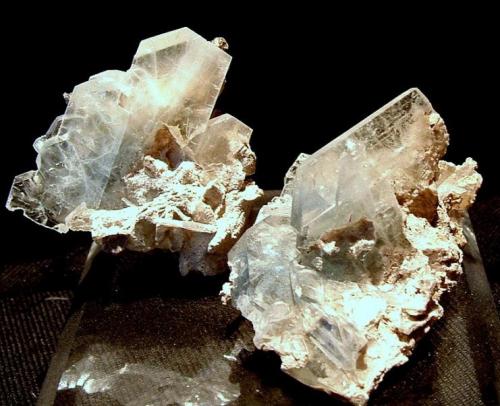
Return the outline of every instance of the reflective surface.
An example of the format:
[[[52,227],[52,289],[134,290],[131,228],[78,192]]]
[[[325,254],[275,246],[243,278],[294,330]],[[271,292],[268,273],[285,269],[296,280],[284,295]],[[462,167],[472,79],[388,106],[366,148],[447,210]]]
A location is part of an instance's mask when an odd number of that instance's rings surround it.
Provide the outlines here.
[[[304,386],[280,371],[278,358],[273,354],[254,350],[251,342],[253,334],[251,327],[232,307],[221,305],[218,294],[225,277],[202,277],[197,275],[181,278],[176,271],[176,258],[167,254],[128,254],[117,257],[99,254],[77,297],[81,301],[76,306],[48,374],[39,403],[60,405],[85,404],[99,405],[186,404],[278,405],[337,404],[334,398]],[[444,299],[445,315],[421,341],[407,364],[390,372],[372,396],[370,404],[399,405],[403,404],[446,405],[497,404],[494,367],[498,359],[493,344],[498,332],[498,321],[476,246],[472,243],[466,251],[465,272],[454,291]]]

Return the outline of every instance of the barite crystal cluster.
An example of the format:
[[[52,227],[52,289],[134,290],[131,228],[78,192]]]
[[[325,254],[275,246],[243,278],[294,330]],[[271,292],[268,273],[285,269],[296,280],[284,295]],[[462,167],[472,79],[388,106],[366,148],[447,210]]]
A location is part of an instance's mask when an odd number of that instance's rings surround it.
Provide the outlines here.
[[[276,351],[281,357],[283,370],[305,384],[342,397],[355,404],[363,404],[388,370],[407,361],[416,341],[444,311],[438,302],[443,292],[450,289],[461,272],[463,237],[461,224],[481,182],[481,177],[475,170],[476,164],[470,157],[459,167],[441,160],[449,143],[445,124],[419,89],[410,89],[310,156],[301,154],[287,174],[282,194],[261,209],[255,225],[248,229],[229,253],[230,281],[223,288],[223,299],[231,301],[253,325],[255,332],[254,342],[258,348]]]
[[[35,141],[34,147],[37,152],[37,170],[24,173],[15,178],[7,204],[10,210],[22,209],[28,218],[44,226],[63,232],[70,230],[90,231],[96,241],[117,251],[125,248],[142,251],[160,248],[180,252],[180,267],[183,274],[193,269],[209,274],[221,271],[227,252],[241,233],[253,201],[261,195],[261,190],[246,178],[255,171],[255,156],[249,146],[252,129],[228,114],[211,118],[231,60],[225,40],[217,38],[211,43],[186,27],[144,40],[140,44],[129,71],[109,70],[93,76],[87,81],[77,86],[67,98],[68,104],[65,114],[57,117],[46,134]]]

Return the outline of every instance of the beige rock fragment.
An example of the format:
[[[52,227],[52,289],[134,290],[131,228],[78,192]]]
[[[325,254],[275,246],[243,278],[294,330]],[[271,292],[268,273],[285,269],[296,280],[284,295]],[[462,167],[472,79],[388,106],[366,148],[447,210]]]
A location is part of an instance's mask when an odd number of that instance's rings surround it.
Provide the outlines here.
[[[232,302],[253,325],[255,332],[254,342],[258,348],[276,351],[281,357],[283,370],[305,384],[342,397],[354,404],[365,405],[371,392],[390,369],[407,361],[417,341],[443,313],[439,300],[442,294],[452,287],[461,271],[463,238],[461,222],[481,183],[481,176],[475,171],[476,163],[470,158],[462,165],[457,166],[441,160],[448,144],[448,134],[443,121],[423,95],[412,88],[312,155],[300,157],[287,174],[282,195],[262,208],[255,225],[246,231],[229,253],[230,280],[222,290],[223,300]]]
[[[186,27],[146,39],[140,43],[129,71],[105,71],[76,86],[71,94],[66,95],[68,106],[64,115],[57,118],[47,133],[35,141],[38,169],[15,177],[6,208],[24,211],[25,216],[41,225],[62,232],[70,230],[90,232],[97,243],[114,252],[129,249],[139,251],[162,249],[179,252],[181,273],[197,270],[209,274],[224,271],[227,253],[242,232],[253,203],[263,192],[247,178],[255,172],[255,156],[249,145],[252,129],[228,114],[212,117],[215,103],[224,84],[231,57],[226,51],[229,44],[221,37],[209,42]]]

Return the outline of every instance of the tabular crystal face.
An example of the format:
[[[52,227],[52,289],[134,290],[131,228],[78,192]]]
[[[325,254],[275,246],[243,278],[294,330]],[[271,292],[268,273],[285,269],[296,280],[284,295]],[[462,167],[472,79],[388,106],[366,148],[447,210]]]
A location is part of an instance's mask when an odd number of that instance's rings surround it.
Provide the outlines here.
[[[387,213],[391,219],[399,217],[399,209],[392,184],[396,181],[405,185],[414,185],[431,172],[425,168],[438,162],[423,162],[420,158],[427,148],[432,148],[435,136],[428,121],[434,109],[418,89],[411,89],[389,103],[343,134],[310,156],[297,170],[297,186],[294,190],[293,198],[292,223],[298,231],[312,239],[320,237],[325,230],[342,227],[351,222],[355,222],[364,217],[376,220],[380,216],[377,229],[388,241],[395,237],[392,228],[383,219]]]
[[[141,109],[154,116],[153,122],[162,122],[172,126],[178,126],[186,142],[195,134],[204,131],[206,127],[223,84],[231,59],[230,55],[187,28],[177,30],[141,41],[131,69],[133,77],[133,83],[136,79],[147,91],[138,94],[136,102]],[[148,101],[144,104],[144,97]]]
[[[26,173],[16,178],[8,204],[11,209],[21,208],[34,221],[50,227],[62,224],[67,215],[83,202],[90,208],[118,209],[125,206],[120,193],[123,188],[123,178],[143,156],[153,142],[158,131],[166,126],[178,128],[177,135],[179,144],[187,144],[192,137],[205,131],[215,103],[221,89],[231,58],[226,52],[187,28],[177,30],[141,41],[131,68],[127,71],[107,71],[91,77],[88,81],[75,87],[69,98],[67,110],[63,116],[57,118],[48,133],[35,142],[35,148],[39,154],[37,160],[38,171]]]
[[[248,126],[228,114],[224,114],[209,121],[209,124],[205,132],[198,135],[192,138],[190,145],[193,151],[195,159],[202,167],[207,168],[218,165],[231,165],[239,151],[242,145],[248,145],[252,131]]]
[[[410,89],[316,152],[303,162],[297,170],[292,207],[292,224],[299,232],[302,247],[307,248],[309,243],[320,240],[327,244],[338,238],[331,234],[331,230],[337,230],[351,227],[351,235],[362,231],[376,246],[374,250],[369,250],[361,261],[345,261],[335,257],[325,260],[324,268],[329,267],[329,273],[336,279],[359,279],[358,274],[374,274],[385,266],[383,259],[378,253],[383,245],[389,248],[405,244],[405,239],[402,230],[402,213],[397,197],[407,194],[420,184],[431,181],[437,167],[439,154],[444,153],[447,133],[433,130],[440,119],[426,98],[418,89]],[[341,250],[349,250],[353,244],[335,247]],[[351,268],[352,272],[346,272],[346,268]],[[427,153],[428,159],[422,159]]]
[[[459,167],[441,160],[448,143],[448,135],[443,121],[418,89],[410,89],[312,155],[301,154],[286,175],[282,194],[261,209],[256,222],[241,238],[229,253],[230,282],[224,286],[223,293],[253,324],[255,332],[254,342],[258,348],[275,351],[281,356],[283,370],[307,385],[340,395],[356,404],[365,404],[369,395],[390,368],[405,362],[418,337],[417,332],[427,331],[432,322],[443,314],[438,301],[443,291],[450,289],[461,269],[463,239],[461,224],[465,211],[474,199],[482,178],[475,171],[475,162],[469,159]]]
[[[182,273],[197,270],[205,274],[213,274],[224,271],[227,253],[242,232],[253,203],[263,192],[247,177],[255,172],[255,155],[248,144],[253,130],[227,113],[212,119],[213,109],[224,82],[231,58],[225,51],[227,44],[221,37],[209,42],[186,27],[141,41],[129,71],[106,71],[93,76],[88,81],[76,86],[69,98],[65,114],[56,118],[46,135],[35,141],[38,169],[15,177],[7,205],[10,210],[21,209],[27,217],[40,224],[62,232],[67,230],[90,231],[95,241],[116,253],[125,248],[140,251],[148,251],[157,248],[180,252],[179,266]]]

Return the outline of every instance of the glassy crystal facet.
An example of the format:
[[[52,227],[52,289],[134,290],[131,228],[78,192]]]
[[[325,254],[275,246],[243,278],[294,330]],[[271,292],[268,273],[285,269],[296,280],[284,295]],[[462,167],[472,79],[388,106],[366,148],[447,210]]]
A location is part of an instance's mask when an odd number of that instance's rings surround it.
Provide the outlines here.
[[[205,131],[215,103],[221,89],[231,58],[227,53],[187,28],[177,30],[144,40],[140,44],[131,67],[128,71],[106,71],[91,77],[88,81],[76,86],[70,96],[65,114],[57,118],[47,133],[35,142],[35,148],[39,154],[37,160],[38,171],[20,175],[14,182],[14,188],[8,204],[11,209],[31,207],[24,212],[33,220],[50,227],[63,223],[67,215],[83,202],[90,208],[115,209],[125,207],[120,191],[122,187],[123,177],[133,169],[133,165],[142,157],[159,129],[167,126],[179,128],[179,142],[186,144],[192,137]]]
[[[252,322],[255,332],[254,342],[258,348],[277,351],[282,361],[282,369],[305,384],[339,395],[355,404],[366,404],[370,392],[375,388],[389,369],[406,362],[420,332],[428,330],[433,321],[441,317],[443,310],[439,303],[440,294],[450,289],[461,270],[463,238],[461,224],[467,208],[473,201],[481,179],[471,158],[459,167],[441,160],[448,144],[448,134],[443,121],[418,89],[410,89],[310,156],[301,154],[287,174],[282,194],[261,209],[255,225],[248,229],[229,253],[230,281],[223,289],[224,300],[230,300]]]
[[[140,44],[131,66],[126,72],[114,70],[99,73],[73,89],[64,115],[57,117],[46,134],[35,141],[34,147],[38,153],[36,171],[30,171],[16,177],[7,203],[9,210],[21,209],[28,218],[42,225],[63,232],[68,230],[89,231],[100,246],[115,252],[127,249],[146,251],[158,248],[180,252],[180,267],[182,274],[194,269],[208,275],[223,271],[227,252],[242,233],[253,202],[263,192],[247,177],[255,171],[255,156],[249,145],[252,129],[227,113],[211,119],[215,103],[223,86],[231,58],[225,51],[227,44],[221,37],[209,42],[186,27],[144,40]]]

